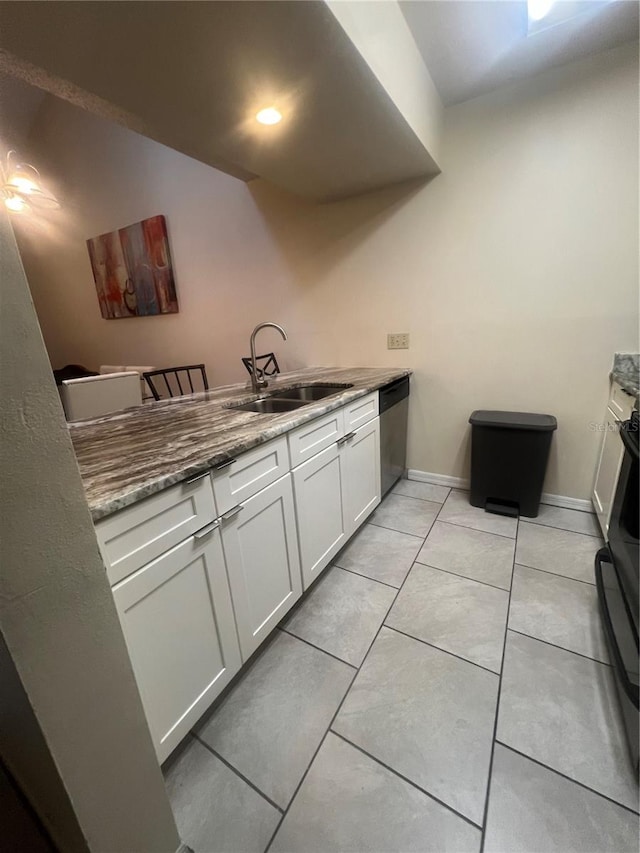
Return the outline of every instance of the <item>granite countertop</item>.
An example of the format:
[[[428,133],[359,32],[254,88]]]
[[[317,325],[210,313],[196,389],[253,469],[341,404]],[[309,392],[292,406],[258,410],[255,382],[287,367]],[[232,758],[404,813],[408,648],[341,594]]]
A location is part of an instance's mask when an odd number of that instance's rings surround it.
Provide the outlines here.
[[[640,397],[640,355],[636,353],[615,353],[613,368],[610,374],[610,379],[619,383],[623,389],[636,398],[637,405]]]
[[[93,520],[96,521],[167,487],[214,466],[398,379],[410,375],[412,370],[396,368],[308,368],[271,378],[267,389],[257,396],[244,384],[230,385],[187,396],[153,402],[96,419],[70,424],[69,429]],[[227,407],[271,395],[279,389],[325,383],[353,385],[342,392],[283,414],[260,414],[232,409]]]

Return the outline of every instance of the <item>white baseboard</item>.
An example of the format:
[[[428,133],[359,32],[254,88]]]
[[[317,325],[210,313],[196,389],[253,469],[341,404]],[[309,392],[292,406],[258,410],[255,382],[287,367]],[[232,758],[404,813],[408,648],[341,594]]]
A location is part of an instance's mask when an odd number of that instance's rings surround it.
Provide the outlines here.
[[[469,489],[469,481],[465,479],[451,476],[438,474],[412,469],[408,469],[407,475],[408,479],[419,481],[442,486],[467,490]]]
[[[543,493],[541,499],[542,503],[563,508],[572,509],[580,511],[593,513],[594,509],[590,500],[579,499],[566,496],[556,495],[548,493]]]
[[[462,478],[445,475],[426,472],[415,469],[409,469],[407,473],[408,479],[454,488],[465,490],[469,489],[469,480]],[[592,501],[547,493],[543,493],[541,499],[542,503],[558,507],[593,513]]]

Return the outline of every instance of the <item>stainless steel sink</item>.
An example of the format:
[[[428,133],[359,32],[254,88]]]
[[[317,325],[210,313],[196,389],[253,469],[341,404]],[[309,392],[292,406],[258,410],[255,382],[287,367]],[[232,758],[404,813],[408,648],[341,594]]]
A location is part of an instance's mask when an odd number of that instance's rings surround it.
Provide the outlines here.
[[[332,384],[326,383],[306,386],[285,390],[275,392],[273,396],[279,399],[294,400],[302,401],[305,403],[316,401],[335,394],[339,393],[353,386],[350,384]]]
[[[271,414],[283,413],[295,410],[305,405],[305,401],[290,399],[278,399],[273,397],[269,397],[242,404],[230,406],[229,409],[234,409],[258,413]]]

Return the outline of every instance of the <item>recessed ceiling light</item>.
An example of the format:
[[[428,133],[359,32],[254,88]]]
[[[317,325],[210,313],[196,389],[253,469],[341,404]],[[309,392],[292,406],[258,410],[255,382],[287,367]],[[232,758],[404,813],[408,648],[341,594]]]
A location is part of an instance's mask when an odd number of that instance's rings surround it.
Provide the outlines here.
[[[554,5],[555,0],[528,0],[527,4],[528,6],[528,16],[531,21],[539,21],[548,15]]]
[[[278,110],[273,107],[269,107],[260,110],[256,115],[256,120],[260,123],[266,125],[274,125],[278,123],[282,120],[282,115]]]

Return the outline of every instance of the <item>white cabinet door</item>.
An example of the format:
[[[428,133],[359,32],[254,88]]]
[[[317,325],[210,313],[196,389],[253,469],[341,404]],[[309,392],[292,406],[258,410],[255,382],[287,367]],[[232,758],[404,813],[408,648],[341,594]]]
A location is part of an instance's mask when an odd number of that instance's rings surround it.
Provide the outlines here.
[[[618,478],[624,453],[623,445],[619,433],[619,422],[609,408],[606,414],[606,430],[604,436],[592,499],[604,537],[607,537],[609,521]]]
[[[293,477],[303,584],[306,590],[346,541],[345,516],[343,509],[344,455],[335,443],[294,470]]]
[[[358,429],[342,447],[345,481],[344,495],[345,517],[345,532],[348,537],[360,526],[379,503],[381,498],[380,469],[380,437],[379,418],[376,418]]]
[[[301,594],[302,589],[291,478],[288,474],[225,514],[222,523],[222,538],[243,660],[247,659],[285,615]]]
[[[240,668],[241,660],[229,589],[225,569],[219,528],[201,538],[191,537],[113,587],[113,594],[159,761],[165,759]]]

